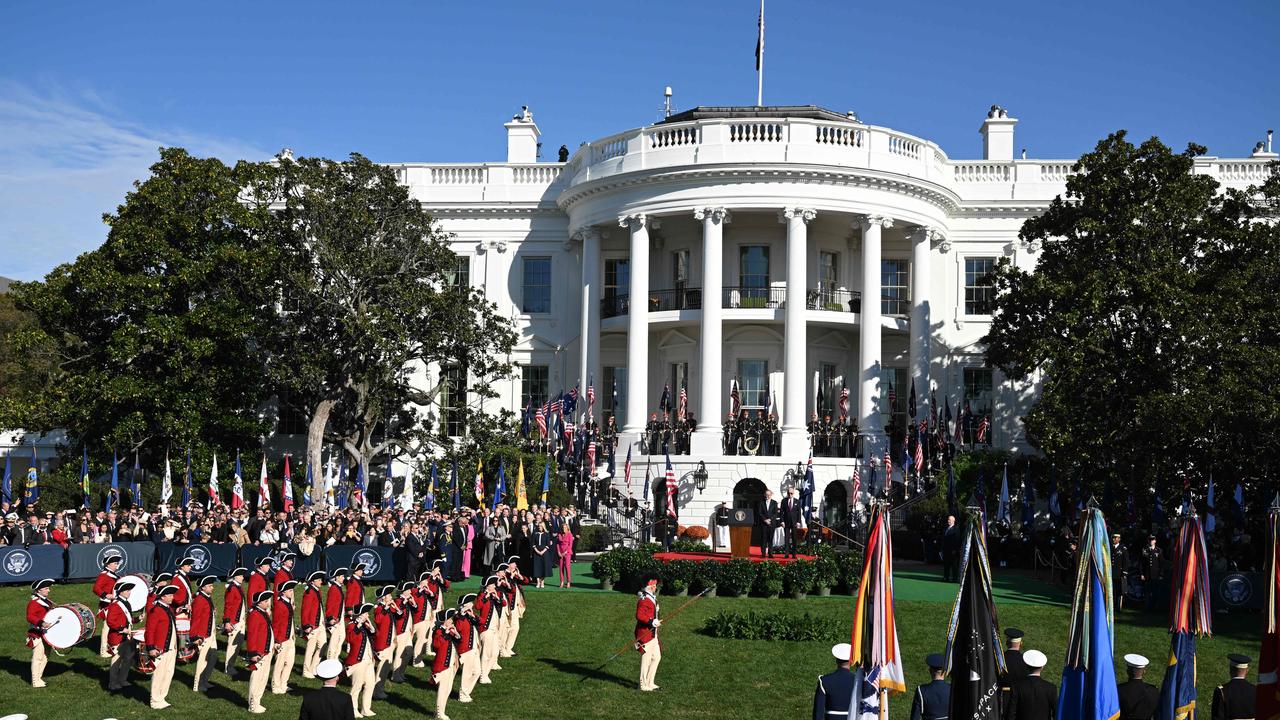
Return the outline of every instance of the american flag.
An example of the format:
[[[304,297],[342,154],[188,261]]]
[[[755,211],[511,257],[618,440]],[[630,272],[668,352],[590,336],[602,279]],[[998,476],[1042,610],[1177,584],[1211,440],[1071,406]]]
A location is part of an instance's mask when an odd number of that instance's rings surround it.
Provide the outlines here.
[[[547,429],[546,414],[543,406],[538,408],[535,415],[535,421],[538,428],[540,437],[545,438],[547,434]]]
[[[891,385],[888,392],[889,404],[889,410],[891,414],[896,410],[897,400],[896,389]]]
[[[979,425],[978,424],[976,443],[986,443],[988,432],[990,428],[990,421],[988,416],[984,415],[981,419]]]
[[[574,432],[574,424],[570,418],[563,418],[563,424],[564,432],[563,430],[564,438],[566,443],[572,443]]]
[[[555,413],[561,412],[563,405],[562,395],[558,395],[555,399],[551,401],[545,406],[546,414],[549,416]]]
[[[593,471],[596,465],[595,460],[596,460],[597,448],[596,440],[593,437],[588,444],[586,451],[586,467],[588,472]]]
[[[892,481],[892,470],[891,447],[887,444],[885,451],[884,458],[885,480],[887,484]]]
[[[733,417],[737,417],[741,409],[741,398],[739,392],[738,384],[735,377],[731,382],[731,388],[729,397],[730,403],[729,414]]]
[[[632,447],[629,445],[624,467],[624,480],[628,497],[629,499],[632,495],[631,486],[632,460],[631,461]]]
[[[665,473],[666,489],[666,512],[667,516],[673,519],[678,517],[676,502],[676,498],[678,494],[678,488],[676,478],[673,467],[668,453],[666,457],[666,469]]]
[[[859,462],[855,460],[852,472],[852,495],[853,503],[856,507],[860,501],[861,483],[860,466]]]
[[[849,392],[846,384],[842,384],[842,389],[838,400],[839,411],[842,418],[848,416],[849,398]]]
[[[917,433],[913,459],[917,476],[923,476],[924,460],[924,453],[923,448],[925,441],[925,422],[921,422]]]
[[[679,398],[679,404],[677,414],[678,419],[683,420],[685,419],[687,413],[688,403],[688,396],[686,384],[682,383]]]
[[[958,410],[954,432],[954,441],[957,446],[964,444],[964,425],[966,421],[966,415],[968,408],[967,400],[963,408]]]
[[[594,389],[593,380],[589,382],[587,390],[588,416],[593,416],[594,406],[596,398],[596,393]]]
[[[284,464],[284,476],[282,488],[283,508],[286,513],[292,512],[294,504],[290,469],[289,456],[286,454]],[[308,489],[311,484],[308,483]]]

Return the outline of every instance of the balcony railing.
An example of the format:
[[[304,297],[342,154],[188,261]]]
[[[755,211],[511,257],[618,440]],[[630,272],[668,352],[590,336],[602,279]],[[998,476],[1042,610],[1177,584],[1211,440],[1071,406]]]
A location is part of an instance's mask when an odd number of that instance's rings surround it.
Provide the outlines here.
[[[700,288],[687,288],[659,290],[649,292],[648,310],[652,312],[690,310],[700,310],[702,306],[702,293]],[[630,304],[629,294],[619,294],[601,300],[601,316],[605,319],[629,314]]]
[[[723,309],[774,309],[786,306],[786,286],[778,283],[767,287],[727,286],[723,288]],[[811,288],[806,291],[805,309],[856,314],[861,313],[861,292],[840,288]],[[650,312],[690,310],[702,310],[702,292],[699,287],[650,291],[648,305]],[[601,300],[601,317],[605,319],[629,314],[630,299],[628,294],[618,294]],[[904,316],[910,313],[910,298],[899,295],[881,295],[883,315]]]
[[[808,290],[807,301],[807,307],[811,310],[822,310],[840,312],[857,313],[861,312],[861,296],[860,292],[843,289],[818,288]]]
[[[727,286],[723,288],[723,308],[730,309],[773,309],[781,306],[786,298],[786,289],[781,283],[773,286],[753,286],[749,287],[739,286]]]

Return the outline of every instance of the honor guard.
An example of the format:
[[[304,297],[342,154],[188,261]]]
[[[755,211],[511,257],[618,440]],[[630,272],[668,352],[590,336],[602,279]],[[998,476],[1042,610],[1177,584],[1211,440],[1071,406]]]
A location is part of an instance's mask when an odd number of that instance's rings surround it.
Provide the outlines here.
[[[244,649],[246,667],[250,672],[248,686],[248,704],[250,713],[261,714],[267,712],[261,702],[267,686],[275,643],[269,609],[274,598],[271,591],[264,590],[253,596],[253,608],[249,611],[246,622]]]
[[[1052,684],[1039,676],[1048,658],[1039,650],[1029,650],[1023,654],[1023,660],[1028,669],[1028,677],[1015,685],[1011,693],[1005,716],[1006,720],[1049,720],[1055,717],[1057,702],[1057,688]]]
[[[144,638],[145,652],[153,660],[155,668],[151,678],[150,705],[151,709],[163,709],[171,706],[166,698],[173,677],[178,651],[178,637],[176,625],[176,612],[173,602],[179,588],[174,585],[166,585],[157,594],[156,604],[148,611]]]
[[[729,412],[723,426],[723,446],[725,455],[737,455],[737,421],[732,412]]]
[[[395,604],[395,587],[387,584],[376,593],[378,602],[374,609],[372,617],[374,625],[373,649],[375,653],[375,668],[376,682],[374,690],[374,699],[382,699],[386,698],[385,685],[391,674],[393,657],[393,646],[395,638],[395,620],[401,615]]]
[[[850,643],[841,643],[830,648],[837,668],[832,672],[819,677],[813,701],[813,720],[840,720],[849,718],[849,709],[854,687],[854,677],[849,668],[851,651]]]
[[[273,577],[272,582],[272,589],[277,592],[282,584],[287,581],[294,580],[293,571],[296,563],[297,555],[291,552],[286,552],[280,559],[280,564]]]
[[[436,685],[436,719],[441,720],[450,720],[445,713],[448,699],[452,689],[453,681],[459,667],[458,654],[458,646],[461,639],[454,622],[457,611],[451,608],[444,613],[441,620],[431,633],[431,644],[433,655],[431,682]]]
[[[650,420],[646,427],[646,435],[648,447],[648,454],[653,455],[658,454],[659,443],[661,434],[661,426],[657,418],[657,414],[652,412]]]
[[[228,578],[224,593],[224,602],[222,614],[222,631],[227,637],[227,644],[224,662],[224,672],[229,675],[235,675],[235,661],[243,643],[246,619],[250,604],[244,583],[249,574],[247,568],[235,568]]]
[[[455,626],[459,635],[458,648],[459,668],[461,675],[459,690],[459,702],[468,703],[472,701],[471,693],[480,676],[480,657],[478,620],[474,612],[475,594],[469,593],[459,598],[458,611],[455,617]]]
[[[183,557],[178,562],[177,568],[171,583],[177,587],[178,591],[173,600],[173,606],[179,615],[186,615],[193,595],[192,580],[190,573],[195,563],[195,559],[191,557]]]
[[[217,644],[215,630],[216,613],[212,597],[212,592],[217,579],[214,575],[206,575],[197,581],[195,594],[191,602],[191,610],[189,639],[194,648],[196,664],[193,675],[193,690],[198,693],[209,692],[209,681],[213,668],[212,658],[216,658]]]
[[[26,614],[28,623],[27,644],[32,651],[31,668],[31,684],[33,688],[44,688],[46,684],[42,678],[47,661],[45,632],[50,626],[45,620],[46,613],[54,607],[49,597],[54,581],[49,579],[35,581],[32,585],[32,594],[27,606]]]
[[[273,667],[271,673],[271,694],[282,695],[288,693],[288,684],[294,663],[296,652],[296,646],[294,632],[294,619],[293,598],[296,581],[289,579],[280,584],[274,598],[274,606],[272,612],[272,630],[273,638],[276,643]]]
[[[1113,570],[1113,596],[1116,609],[1123,609],[1124,595],[1128,586],[1127,582],[1129,570],[1129,551],[1122,542],[1120,533],[1112,533],[1110,543],[1111,563]]]
[[[649,692],[661,689],[656,684],[656,673],[661,660],[661,646],[657,631],[662,624],[659,615],[660,608],[657,599],[659,579],[655,576],[650,576],[639,593],[636,610],[636,622],[634,632],[636,649],[641,653],[639,682],[638,686],[641,691]]]
[[[325,572],[317,570],[308,577],[301,604],[301,618],[299,632],[306,640],[302,670],[302,676],[309,679],[315,677],[317,668],[323,659],[327,637],[322,590],[327,580]]]
[[[365,563],[357,563],[346,581],[344,591],[344,609],[349,616],[354,612],[355,608],[365,604],[363,578],[367,569]]]
[[[413,667],[425,667],[424,652],[428,649],[433,629],[437,599],[431,587],[431,572],[420,573],[416,586],[412,590],[415,602],[411,618],[411,635],[410,656]]]
[[[346,673],[351,680],[351,701],[356,718],[374,716],[371,706],[376,681],[373,642],[374,629],[370,619],[374,606],[366,602],[348,612],[349,621],[346,626],[346,639],[348,650],[344,662]]]
[[[950,685],[944,680],[946,661],[944,656],[937,652],[925,657],[932,681],[918,687],[912,701],[911,720],[948,720],[951,690]]]
[[[158,601],[160,590],[170,584],[173,577],[172,573],[159,573],[153,578],[151,590],[147,598],[145,605],[145,612],[148,614]],[[144,614],[144,622],[146,616]]]
[[[1120,711],[1118,720],[1151,720],[1155,715],[1159,702],[1159,693],[1157,689],[1143,680],[1149,661],[1146,657],[1136,654],[1126,654],[1124,657],[1128,678],[1127,682],[1120,684],[1118,688],[1118,695]]]
[[[490,673],[496,664],[500,617],[502,602],[498,592],[498,580],[494,575],[485,579],[482,591],[474,602],[478,623],[480,646],[480,684],[491,684]]]
[[[102,565],[103,569],[96,578],[93,587],[93,592],[98,598],[98,617],[105,619],[105,613],[115,599],[115,584],[119,577],[119,571],[123,558],[119,553],[111,552],[103,558]],[[108,651],[107,628],[104,623],[101,631],[99,657],[111,657],[111,653]]]
[[[346,632],[346,620],[348,616],[345,612],[344,601],[345,597],[345,581],[350,572],[347,568],[339,568],[331,573],[331,580],[326,594],[325,605],[325,625],[328,638],[327,647],[325,653],[326,659],[338,659],[341,655]]]
[[[115,599],[107,606],[105,614],[104,631],[111,660],[108,675],[108,691],[115,692],[129,686],[128,675],[136,660],[137,649],[133,634],[133,617],[128,600],[134,589],[133,582],[126,581],[114,584]]]
[[[401,583],[399,595],[394,602],[399,612],[394,622],[395,632],[392,648],[392,660],[391,681],[402,684],[405,680],[405,666],[412,664],[413,616],[417,608],[417,601],[414,593],[415,583],[408,581]]]
[[[1214,692],[1212,704],[1212,720],[1241,720],[1256,718],[1256,687],[1247,681],[1250,658],[1240,654],[1228,654],[1229,667],[1231,678],[1228,682],[1218,686]]]
[[[780,439],[778,419],[776,413],[769,413],[762,442],[763,450],[763,454],[769,456],[776,456],[780,455]]]
[[[507,638],[501,657],[511,657],[515,655],[514,646],[519,634],[521,622],[527,608],[527,603],[523,588],[530,581],[519,571],[518,556],[513,556],[508,560],[507,579],[509,584],[508,601],[513,610],[512,617],[512,624],[508,629]]]
[[[1010,627],[1005,629],[1004,633],[1007,643],[1007,648],[1004,653],[1006,664],[1006,672],[1000,677],[999,685],[1007,706],[1009,694],[1017,684],[1026,679],[1029,674],[1028,668],[1024,661],[1023,654],[1021,648],[1025,633],[1018,628]]]
[[[337,660],[325,660],[316,667],[316,674],[323,682],[322,687],[307,693],[302,700],[299,720],[345,720],[354,716],[350,698],[336,687],[343,670],[343,664]]]
[[[248,598],[256,599],[259,593],[271,590],[273,586],[271,568],[273,559],[268,555],[264,555],[257,560],[254,571],[248,578],[247,584]]]

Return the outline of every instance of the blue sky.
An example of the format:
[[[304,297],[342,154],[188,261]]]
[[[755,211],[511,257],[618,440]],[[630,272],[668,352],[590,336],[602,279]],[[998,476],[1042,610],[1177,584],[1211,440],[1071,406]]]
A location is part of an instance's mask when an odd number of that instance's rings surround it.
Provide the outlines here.
[[[144,175],[159,145],[178,145],[226,159],[265,158],[286,145],[299,154],[341,156],[356,150],[380,161],[476,161],[504,159],[503,123],[523,104],[530,105],[543,132],[545,153],[658,119],[663,85],[673,85],[678,110],[701,104],[753,104],[755,96],[754,51],[758,0],[607,2],[324,2],[112,3],[10,0],[0,7],[0,275],[32,280],[103,241],[101,214],[113,210],[134,180]],[[821,105],[937,141],[952,157],[976,157],[982,148],[977,130],[988,106],[998,102],[1021,120],[1015,142],[1033,157],[1076,158],[1109,132],[1125,127],[1137,139],[1157,135],[1180,150],[1191,139],[1224,156],[1245,156],[1269,127],[1280,127],[1280,2],[1265,0],[1217,2],[879,2],[767,1],[765,103]]]

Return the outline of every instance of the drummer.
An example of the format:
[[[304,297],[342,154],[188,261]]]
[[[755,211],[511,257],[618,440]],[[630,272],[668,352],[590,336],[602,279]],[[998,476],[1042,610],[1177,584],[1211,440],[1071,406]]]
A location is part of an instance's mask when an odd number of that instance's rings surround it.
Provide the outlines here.
[[[177,570],[172,579],[172,584],[179,588],[173,600],[173,605],[179,616],[187,616],[193,596],[192,579],[189,574],[196,562],[194,558],[187,556],[178,561]]]
[[[95,581],[93,588],[94,594],[98,596],[98,617],[105,619],[105,614],[115,598],[114,587],[119,577],[118,573],[123,557],[118,553],[111,551],[102,559],[102,570]],[[100,657],[112,657],[108,650],[107,629],[105,622],[102,628],[99,652]]]
[[[235,661],[244,637],[246,615],[249,604],[244,584],[249,572],[245,567],[232,570],[225,589],[222,617],[222,631],[227,637],[226,655],[224,662],[224,673],[233,676],[237,673]]]
[[[45,620],[46,615],[54,606],[49,597],[54,581],[49,579],[35,581],[32,585],[32,594],[27,607],[27,619],[29,626],[27,644],[32,651],[31,668],[31,684],[33,688],[42,688],[47,686],[42,677],[47,662],[45,632],[50,626]]]
[[[212,597],[212,592],[217,580],[215,575],[206,575],[199,580],[197,586],[198,591],[192,601],[189,634],[189,641],[195,649],[195,658],[196,664],[193,676],[193,691],[200,693],[208,692],[210,675],[213,669],[210,656],[216,657],[217,642],[214,630],[216,613]]]
[[[133,635],[133,621],[132,610],[129,598],[135,586],[132,581],[126,580],[114,584],[115,599],[108,605],[105,614],[104,633],[112,660],[110,664],[108,676],[108,690],[114,692],[129,686],[128,675],[136,660],[137,651],[136,642]]]

